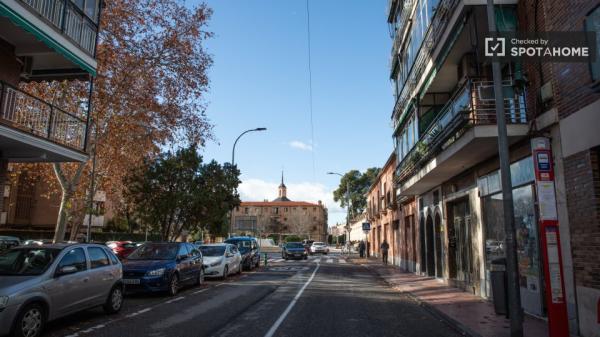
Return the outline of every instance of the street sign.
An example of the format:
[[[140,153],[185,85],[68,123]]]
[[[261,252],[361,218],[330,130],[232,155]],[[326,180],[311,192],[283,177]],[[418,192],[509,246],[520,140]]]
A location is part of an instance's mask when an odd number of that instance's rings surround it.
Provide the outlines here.
[[[564,286],[561,250],[554,178],[554,171],[552,163],[552,153],[549,139],[542,137],[531,139],[532,151],[534,162],[536,193],[538,200],[541,247],[543,258],[543,266],[546,286],[545,286],[548,317],[548,326],[549,336],[556,337],[569,336],[568,325],[568,319]]]
[[[363,222],[362,225],[362,227],[363,231],[367,231],[366,232],[370,231],[371,227],[371,224],[367,222]]]

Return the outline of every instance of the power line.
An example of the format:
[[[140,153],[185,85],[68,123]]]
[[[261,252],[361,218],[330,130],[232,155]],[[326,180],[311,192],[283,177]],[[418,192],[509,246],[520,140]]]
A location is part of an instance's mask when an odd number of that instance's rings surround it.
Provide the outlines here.
[[[311,150],[312,157],[313,177],[313,181],[316,181],[316,168],[315,151],[314,132],[313,109],[312,81],[311,53],[311,42],[310,19],[310,13],[309,0],[306,0],[307,22],[307,33],[308,55],[308,63],[309,85],[309,102],[310,118],[311,138],[311,142],[312,152]]]

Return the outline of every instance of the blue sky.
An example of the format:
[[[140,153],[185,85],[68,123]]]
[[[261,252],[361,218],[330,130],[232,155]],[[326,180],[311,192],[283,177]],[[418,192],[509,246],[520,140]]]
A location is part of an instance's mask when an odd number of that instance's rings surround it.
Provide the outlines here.
[[[344,220],[345,213],[333,202],[331,193],[339,184],[339,177],[326,175],[327,171],[345,172],[351,170],[383,165],[393,148],[390,125],[390,115],[393,103],[388,66],[391,43],[388,33],[385,14],[387,0],[310,0],[314,141],[311,145],[307,43],[306,0],[206,0],[214,12],[208,29],[216,35],[206,43],[207,50],[213,56],[214,64],[210,71],[210,88],[206,98],[208,116],[215,126],[216,141],[208,143],[203,154],[207,158],[229,163],[234,140],[245,129],[267,126],[268,131],[248,134],[238,142],[235,160],[242,172],[240,191],[243,200],[273,199],[283,168],[289,197],[293,200],[324,201],[330,210],[330,225]],[[313,171],[313,150],[316,167]]]

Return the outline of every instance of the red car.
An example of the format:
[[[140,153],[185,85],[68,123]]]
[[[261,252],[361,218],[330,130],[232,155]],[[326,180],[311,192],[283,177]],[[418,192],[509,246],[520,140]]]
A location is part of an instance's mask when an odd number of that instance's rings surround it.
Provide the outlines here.
[[[137,248],[136,244],[130,241],[111,241],[106,243],[106,244],[120,260],[125,258],[130,254]]]

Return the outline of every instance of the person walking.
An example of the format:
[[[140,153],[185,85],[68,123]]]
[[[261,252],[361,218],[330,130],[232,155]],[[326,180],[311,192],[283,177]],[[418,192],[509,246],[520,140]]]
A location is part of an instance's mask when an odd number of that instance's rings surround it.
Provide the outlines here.
[[[360,258],[363,258],[365,256],[365,252],[366,246],[364,241],[362,239],[359,244],[359,250]]]
[[[386,266],[388,263],[388,255],[389,245],[385,239],[381,245],[380,248],[382,255],[383,262]]]

